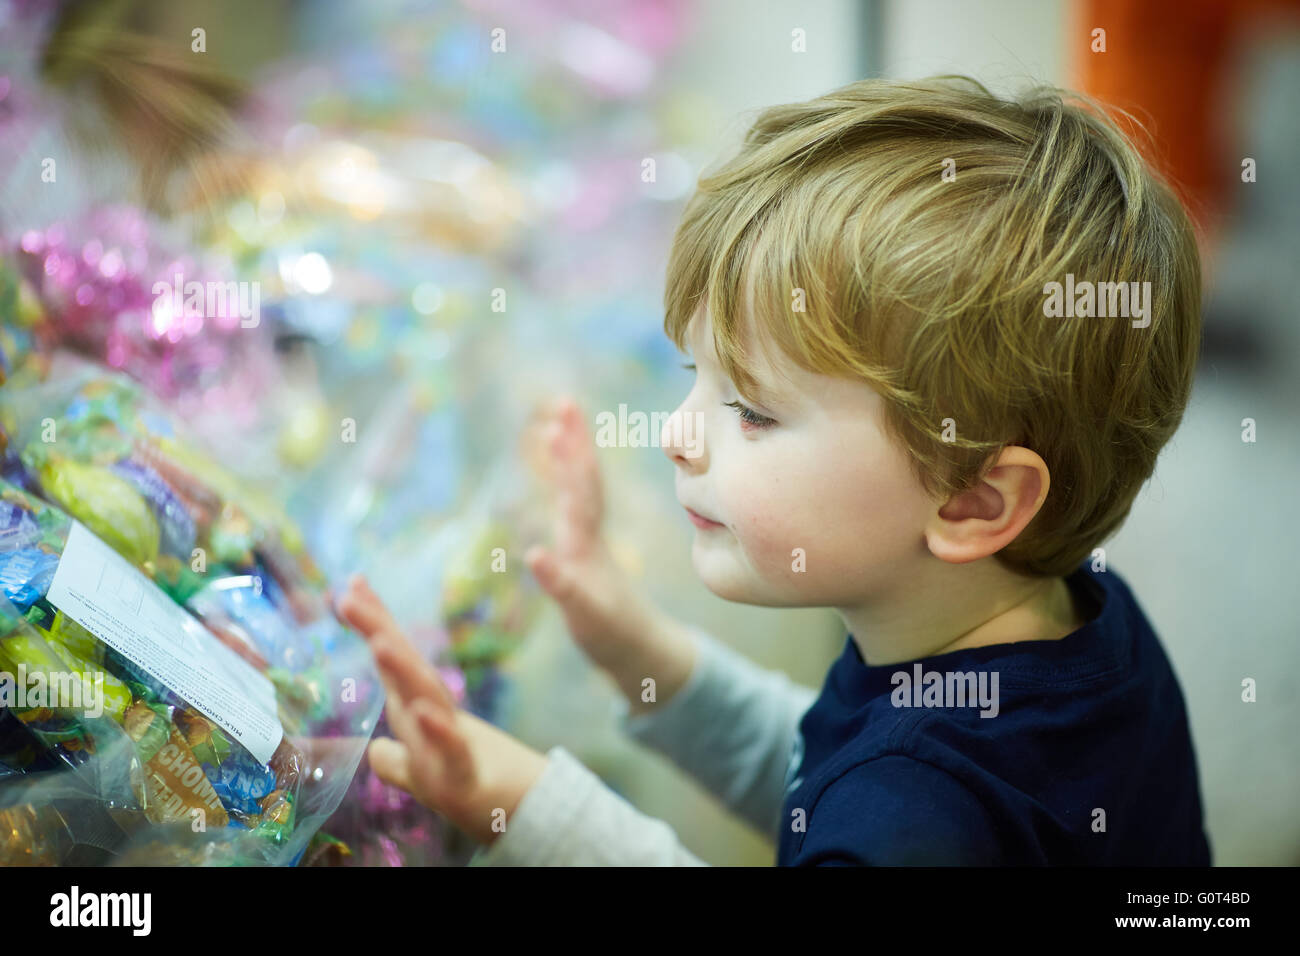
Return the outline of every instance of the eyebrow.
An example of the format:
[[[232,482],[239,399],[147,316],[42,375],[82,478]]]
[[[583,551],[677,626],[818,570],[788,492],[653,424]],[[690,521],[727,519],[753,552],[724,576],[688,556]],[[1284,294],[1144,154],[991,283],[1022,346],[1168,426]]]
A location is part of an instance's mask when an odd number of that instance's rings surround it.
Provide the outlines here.
[[[791,403],[791,397],[786,393],[773,386],[768,385],[761,381],[755,375],[755,384],[754,391],[758,404],[770,407]],[[695,365],[698,361],[695,355],[687,353],[690,360],[690,365]],[[731,385],[740,393],[739,385],[732,380]]]
[[[756,380],[754,391],[759,399],[761,404],[768,405],[776,404],[779,405],[789,404],[791,400],[789,395],[773,386],[769,386]]]
[[[755,380],[755,391],[759,404],[771,407],[776,404],[787,405],[793,402],[792,396],[774,386],[767,385],[758,379],[757,375],[751,372]],[[694,350],[690,344],[689,334],[686,338],[686,346],[685,351],[692,364],[697,364],[699,360]],[[739,385],[732,380],[732,385],[739,391]],[[717,362],[712,363],[717,366]]]

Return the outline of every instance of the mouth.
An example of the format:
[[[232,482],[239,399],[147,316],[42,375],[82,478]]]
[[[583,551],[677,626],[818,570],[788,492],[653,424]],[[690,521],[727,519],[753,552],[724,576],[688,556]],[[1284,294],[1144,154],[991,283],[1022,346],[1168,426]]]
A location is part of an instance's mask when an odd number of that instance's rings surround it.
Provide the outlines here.
[[[702,530],[706,530],[723,528],[724,525],[706,518],[700,515],[689,508],[685,508],[687,514],[693,525]]]

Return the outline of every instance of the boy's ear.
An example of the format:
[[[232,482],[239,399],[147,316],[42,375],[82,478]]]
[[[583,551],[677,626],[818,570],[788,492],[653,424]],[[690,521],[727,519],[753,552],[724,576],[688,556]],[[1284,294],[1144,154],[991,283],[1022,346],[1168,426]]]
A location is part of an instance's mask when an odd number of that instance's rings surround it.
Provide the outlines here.
[[[1040,455],[1022,446],[1006,446],[982,480],[969,490],[956,495],[939,507],[928,523],[924,534],[927,546],[934,556],[954,564],[965,563],[991,555],[1011,543],[1038,512],[1047,495],[1050,483],[1049,470]]]

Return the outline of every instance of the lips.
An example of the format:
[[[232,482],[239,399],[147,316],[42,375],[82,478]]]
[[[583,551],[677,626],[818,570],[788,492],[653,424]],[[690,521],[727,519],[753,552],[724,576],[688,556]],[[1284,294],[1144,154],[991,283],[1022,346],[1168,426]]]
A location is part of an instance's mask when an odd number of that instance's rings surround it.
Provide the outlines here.
[[[698,528],[703,530],[720,528],[724,527],[721,523],[708,519],[687,507],[685,509],[691,522]]]

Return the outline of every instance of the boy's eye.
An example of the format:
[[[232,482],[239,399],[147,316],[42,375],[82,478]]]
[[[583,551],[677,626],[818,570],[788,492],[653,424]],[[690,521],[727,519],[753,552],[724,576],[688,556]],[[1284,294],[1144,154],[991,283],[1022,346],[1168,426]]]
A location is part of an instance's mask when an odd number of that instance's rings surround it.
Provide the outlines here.
[[[725,406],[736,408],[739,414],[741,421],[749,425],[759,428],[765,428],[776,424],[775,420],[760,415],[748,407],[737,401],[732,402],[724,403]]]
[[[682,365],[683,369],[690,371],[695,371],[696,367],[694,363],[686,363]]]

